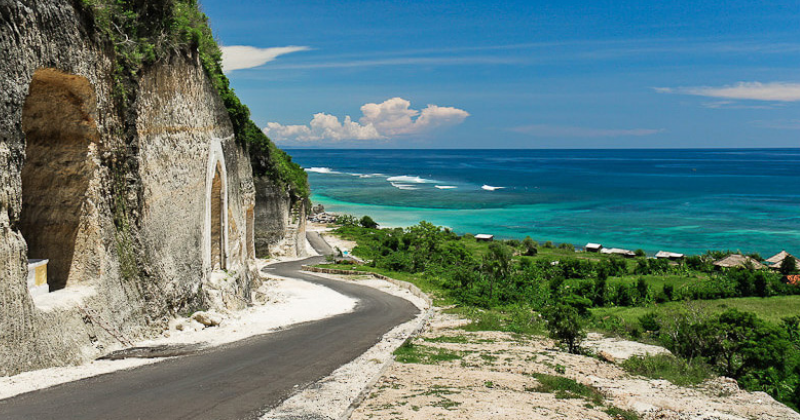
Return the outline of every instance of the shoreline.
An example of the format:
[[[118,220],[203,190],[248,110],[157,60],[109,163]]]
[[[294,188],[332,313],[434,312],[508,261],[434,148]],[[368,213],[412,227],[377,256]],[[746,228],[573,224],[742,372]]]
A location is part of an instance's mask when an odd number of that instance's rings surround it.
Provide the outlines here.
[[[599,241],[600,242],[590,240],[583,243],[565,242],[528,235],[540,244],[547,242],[552,242],[557,249],[560,244],[567,244],[575,246],[575,252],[586,252],[583,247],[590,243],[601,243],[604,248],[621,248],[632,251],[639,250],[644,250],[648,258],[654,258],[657,253],[662,251],[680,253],[686,256],[700,256],[705,255],[709,252],[717,252],[747,255],[753,255],[758,254],[765,258],[788,249],[790,247],[784,247],[775,251],[769,251],[765,252],[757,251],[746,251],[739,249],[728,248],[726,249],[718,249],[708,248],[699,252],[686,252],[680,248],[663,247],[659,248],[637,247],[626,246],[611,242]],[[311,201],[317,204],[321,204],[326,207],[324,213],[334,216],[352,215],[359,219],[366,215],[371,217],[379,224],[379,228],[385,229],[406,228],[413,226],[424,220],[432,223],[440,227],[450,229],[459,236],[483,234],[493,235],[495,240],[499,241],[512,240],[523,240],[526,236],[518,237],[510,237],[495,233],[489,229],[485,231],[467,232],[456,230],[449,226],[440,225],[429,220],[421,219],[411,224],[381,223],[381,219],[369,213],[352,213],[337,211],[329,211],[326,204],[320,203],[317,201]],[[335,226],[334,223],[329,226]],[[329,231],[334,228],[328,228]]]

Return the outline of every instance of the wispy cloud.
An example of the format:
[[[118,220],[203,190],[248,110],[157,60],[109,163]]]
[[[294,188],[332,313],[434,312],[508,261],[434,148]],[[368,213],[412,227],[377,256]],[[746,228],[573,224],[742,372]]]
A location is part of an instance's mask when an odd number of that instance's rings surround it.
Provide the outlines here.
[[[656,56],[718,55],[787,54],[800,53],[800,43],[778,43],[732,40],[712,41],[684,39],[625,39],[619,40],[576,40],[495,45],[476,45],[445,48],[424,48],[390,51],[380,51],[349,53],[333,55],[316,55],[300,62],[284,63],[268,66],[269,70],[302,70],[364,68],[390,66],[459,66],[482,65],[544,65],[562,62],[585,62],[617,60],[629,57]],[[225,72],[260,67],[282,55],[312,49],[304,46],[293,46],[274,48],[258,48],[249,46],[222,47]]]
[[[276,59],[279,56],[297,52],[307,51],[311,48],[304,46],[294,46],[267,48],[260,48],[249,46],[221,46],[223,57],[223,68],[225,72],[258,67]]]
[[[526,61],[518,58],[484,56],[466,56],[464,57],[402,57],[379,59],[355,60],[348,60],[324,62],[286,64],[271,66],[270,69],[275,70],[295,70],[318,69],[347,68],[369,67],[392,66],[447,66],[480,65],[521,64]]]
[[[731,100],[721,100],[719,101],[715,101],[703,103],[702,106],[706,108],[713,109],[773,109],[781,107],[785,104],[783,103],[761,104],[756,105],[752,104],[744,104]]]
[[[360,107],[363,115],[358,121],[354,121],[349,115],[341,122],[338,117],[324,113],[316,113],[309,125],[285,125],[275,122],[269,122],[263,131],[276,142],[286,144],[348,141],[353,140],[384,140],[392,138],[422,135],[438,128],[460,124],[471,114],[455,107],[442,107],[435,105],[429,105],[421,110],[411,109],[411,102],[396,96],[381,103],[369,103]]]
[[[563,138],[597,138],[620,137],[635,137],[655,135],[664,131],[663,129],[645,129],[641,128],[629,129],[616,129],[592,128],[569,126],[557,126],[542,124],[536,124],[512,128],[511,131],[538,137]]]
[[[720,87],[708,87],[710,86],[669,88],[661,87],[654,88],[657,93],[680,94],[709,97],[734,100],[747,100],[781,102],[795,102],[800,101],[800,83],[776,82],[763,83],[761,82],[740,82],[733,85],[728,85]]]

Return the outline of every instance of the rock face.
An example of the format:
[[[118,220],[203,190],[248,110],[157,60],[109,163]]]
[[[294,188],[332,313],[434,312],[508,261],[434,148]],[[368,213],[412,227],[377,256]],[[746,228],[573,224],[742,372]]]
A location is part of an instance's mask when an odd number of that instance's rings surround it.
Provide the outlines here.
[[[0,0],[0,169],[0,296],[0,376],[35,369],[85,361],[137,337],[162,330],[168,315],[179,311],[204,309],[207,298],[204,287],[216,270],[224,269],[236,282],[231,291],[241,298],[226,300],[240,303],[248,298],[254,276],[256,191],[247,149],[236,142],[228,114],[194,53],[174,53],[145,68],[138,77],[135,101],[126,105],[114,97],[114,48],[96,39],[91,20],[68,0]],[[285,237],[293,208],[287,195],[274,188],[265,211],[259,211],[262,225],[269,226],[269,241],[273,245],[289,242]],[[26,288],[27,259],[49,259],[48,275],[52,293],[33,299]]]
[[[307,255],[305,234],[306,222],[306,205],[304,201],[292,200],[289,195],[277,188],[273,182],[267,178],[257,177],[255,181],[257,207],[255,209],[255,232],[254,236],[256,257],[262,258],[273,256],[303,257]]]

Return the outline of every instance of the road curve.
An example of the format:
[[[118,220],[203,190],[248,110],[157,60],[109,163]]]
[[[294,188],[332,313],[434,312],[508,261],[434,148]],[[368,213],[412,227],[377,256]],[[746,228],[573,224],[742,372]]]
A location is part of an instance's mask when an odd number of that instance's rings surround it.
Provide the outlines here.
[[[408,301],[367,287],[321,278],[300,270],[301,265],[320,262],[322,258],[317,257],[300,261],[274,264],[267,269],[276,275],[295,278],[328,287],[340,293],[357,298],[359,302],[353,312],[298,325],[280,332],[253,337],[242,341],[127,371],[121,371],[52,387],[0,401],[0,420],[57,419],[61,420],[192,419],[198,420],[255,419],[284,400],[296,391],[327,376],[337,368],[351,361],[377,343],[384,334],[396,326],[414,318],[419,310]]]

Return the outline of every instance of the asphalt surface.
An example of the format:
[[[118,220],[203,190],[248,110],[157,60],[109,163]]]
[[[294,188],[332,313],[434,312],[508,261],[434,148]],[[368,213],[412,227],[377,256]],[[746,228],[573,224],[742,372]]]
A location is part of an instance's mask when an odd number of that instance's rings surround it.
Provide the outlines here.
[[[331,255],[335,254],[335,250],[324,240],[318,232],[306,232],[306,236],[309,242],[312,246],[319,254],[324,255]]]
[[[255,419],[299,390],[327,376],[339,367],[353,360],[378,342],[382,336],[396,326],[414,318],[420,311],[409,302],[367,287],[321,278],[300,270],[301,265],[323,261],[321,256],[300,261],[270,265],[269,271],[277,275],[299,279],[328,287],[338,292],[360,300],[354,312],[298,325],[280,332],[254,337],[232,344],[126,371],[117,372],[61,385],[0,401],[0,420],[32,419],[88,420],[137,419],[194,419],[198,420]]]

